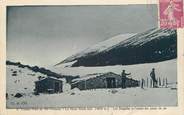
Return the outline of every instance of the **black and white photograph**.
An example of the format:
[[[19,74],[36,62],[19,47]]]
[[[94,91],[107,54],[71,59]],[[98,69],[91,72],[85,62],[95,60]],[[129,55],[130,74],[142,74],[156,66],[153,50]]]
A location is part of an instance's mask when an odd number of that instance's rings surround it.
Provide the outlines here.
[[[129,4],[125,5],[81,5],[33,6],[7,6],[6,19],[6,95],[6,109],[51,108],[76,107],[174,107],[178,106],[177,83],[177,33],[176,29],[161,29],[158,25],[158,5],[154,4]]]

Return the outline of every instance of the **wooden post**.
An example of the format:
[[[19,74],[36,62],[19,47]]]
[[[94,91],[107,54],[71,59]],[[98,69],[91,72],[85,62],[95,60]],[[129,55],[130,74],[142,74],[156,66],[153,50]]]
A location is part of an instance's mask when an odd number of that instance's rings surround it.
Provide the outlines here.
[[[150,79],[150,88],[152,88],[152,79]]]
[[[163,77],[163,83],[162,85],[164,88],[165,84],[165,79]]]
[[[161,80],[159,76],[159,80],[158,83],[159,81],[159,86],[161,86]]]
[[[144,88],[144,79],[141,79],[141,88]]]
[[[147,89],[149,85],[149,80],[148,82],[149,79],[147,77]]]

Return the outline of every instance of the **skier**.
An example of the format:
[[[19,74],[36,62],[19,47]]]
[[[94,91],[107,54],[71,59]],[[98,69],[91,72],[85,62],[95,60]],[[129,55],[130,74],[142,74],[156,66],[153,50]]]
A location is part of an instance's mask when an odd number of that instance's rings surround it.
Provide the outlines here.
[[[126,84],[125,86],[126,80],[126,76],[132,74],[130,73],[125,73],[125,70],[123,70],[121,74],[122,78],[122,88],[126,88]]]
[[[153,88],[157,87],[157,82],[155,74],[155,68],[152,68],[152,70],[150,74],[151,79],[152,77],[153,83]]]

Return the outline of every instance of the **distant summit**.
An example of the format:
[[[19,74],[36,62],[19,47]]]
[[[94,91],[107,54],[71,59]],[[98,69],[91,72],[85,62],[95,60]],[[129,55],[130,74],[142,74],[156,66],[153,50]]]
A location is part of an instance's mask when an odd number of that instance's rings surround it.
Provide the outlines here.
[[[71,64],[72,67],[83,66],[98,66],[119,65],[127,65],[145,63],[150,63],[163,61],[173,59],[177,57],[177,37],[176,30],[170,29],[162,29],[154,28],[144,32],[135,34],[128,34],[116,36],[107,40],[106,40],[88,48],[85,50],[67,58],[63,61],[55,65],[57,66],[61,65],[65,63],[73,62],[75,62]]]

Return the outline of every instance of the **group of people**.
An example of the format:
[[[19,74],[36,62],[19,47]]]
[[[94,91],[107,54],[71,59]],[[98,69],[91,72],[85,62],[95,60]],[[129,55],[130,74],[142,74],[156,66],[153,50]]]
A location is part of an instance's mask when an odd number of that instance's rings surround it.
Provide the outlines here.
[[[126,73],[124,69],[121,74],[122,80],[122,88],[126,88],[126,80],[127,76],[131,74],[132,73]],[[153,86],[154,88],[157,87],[157,82],[155,72],[155,68],[152,68],[152,71],[150,72],[150,76],[153,81]]]

